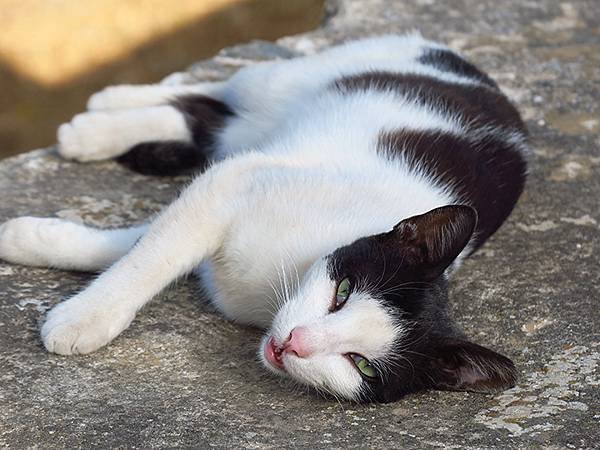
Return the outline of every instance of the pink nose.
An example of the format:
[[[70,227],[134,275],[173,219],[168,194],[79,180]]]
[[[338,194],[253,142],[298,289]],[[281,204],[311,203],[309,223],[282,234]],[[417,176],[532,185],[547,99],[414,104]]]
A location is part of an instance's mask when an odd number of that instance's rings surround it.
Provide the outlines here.
[[[313,354],[309,347],[307,329],[304,327],[296,327],[290,333],[288,341],[284,344],[283,349],[283,353],[292,353],[301,358],[305,358]]]

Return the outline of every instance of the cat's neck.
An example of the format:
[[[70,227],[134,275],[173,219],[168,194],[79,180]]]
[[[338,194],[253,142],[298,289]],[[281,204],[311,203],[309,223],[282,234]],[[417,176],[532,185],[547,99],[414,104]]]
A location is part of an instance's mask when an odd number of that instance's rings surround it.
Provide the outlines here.
[[[219,255],[212,262],[220,268],[214,272],[220,292],[215,297],[240,298],[240,302],[229,302],[224,307],[236,309],[224,313],[233,319],[267,328],[277,310],[273,302],[265,302],[264,297],[289,297],[312,264],[341,246],[349,244],[359,238],[390,230],[400,220],[452,202],[444,192],[427,181],[404,171],[403,167],[375,155],[366,153],[362,161],[348,161],[343,158],[331,158],[336,152],[341,154],[344,149],[331,147],[322,153],[327,155],[326,162],[307,159],[286,159],[285,164],[276,157],[272,163],[253,169],[253,189],[244,198]],[[228,261],[226,265],[220,266],[221,261]],[[251,160],[253,155],[244,155]],[[264,154],[257,157],[265,159]]]

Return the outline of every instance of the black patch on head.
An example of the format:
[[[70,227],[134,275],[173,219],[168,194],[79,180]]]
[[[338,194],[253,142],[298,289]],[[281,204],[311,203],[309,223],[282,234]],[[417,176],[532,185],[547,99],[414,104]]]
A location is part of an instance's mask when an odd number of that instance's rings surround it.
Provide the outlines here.
[[[216,133],[224,127],[228,118],[234,115],[233,111],[223,102],[203,95],[184,95],[176,98],[171,104],[184,114],[189,129],[192,135],[192,143],[181,141],[159,141],[143,142],[134,146],[126,153],[117,158],[118,162],[135,171],[148,175],[171,176],[191,173],[203,170],[210,159],[214,149]]]
[[[417,59],[420,63],[434,67],[440,71],[453,73],[453,74],[473,79],[497,89],[497,85],[488,75],[481,71],[475,66],[450,50],[442,49],[428,49]]]
[[[472,208],[460,205],[438,208],[427,213],[403,220],[389,232],[362,238],[347,246],[339,248],[329,257],[328,270],[331,278],[338,282],[346,277],[351,278],[356,290],[366,292],[382,301],[407,330],[383,361],[370,361],[377,367],[380,363],[388,366],[379,372],[382,377],[374,380],[364,379],[365,387],[363,401],[387,402],[396,400],[407,394],[428,388],[483,391],[499,390],[513,385],[516,377],[514,367],[510,360],[488,349],[466,341],[450,319],[448,312],[447,282],[443,272],[468,242],[476,223],[476,214]]]
[[[476,213],[472,208],[462,205],[451,205],[432,210],[424,214],[402,220],[391,231],[359,239],[352,244],[339,248],[329,257],[328,269],[331,279],[338,282],[347,277],[351,279],[354,289],[365,289],[379,296],[384,293],[383,297],[391,304],[398,306],[397,300],[401,300],[404,316],[411,317],[418,314],[422,307],[419,294],[415,297],[416,303],[412,304],[404,293],[414,291],[423,292],[430,287],[445,287],[445,279],[442,274],[468,243],[476,224]]]

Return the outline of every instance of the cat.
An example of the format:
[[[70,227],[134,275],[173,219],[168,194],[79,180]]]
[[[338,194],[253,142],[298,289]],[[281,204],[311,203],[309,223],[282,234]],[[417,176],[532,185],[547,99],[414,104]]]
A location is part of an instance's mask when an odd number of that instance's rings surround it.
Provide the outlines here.
[[[57,129],[58,151],[63,157],[83,162],[114,158],[133,170],[152,175],[194,174],[193,182],[150,223],[122,229],[98,229],[58,219],[25,217],[9,220],[0,227],[0,259],[15,263],[72,270],[105,271],[81,292],[51,309],[40,335],[47,350],[62,355],[89,353],[107,344],[128,327],[139,309],[177,278],[194,271],[211,301],[226,318],[267,330],[258,352],[266,369],[333,396],[359,402],[391,402],[413,392],[429,389],[493,392],[514,386],[518,374],[511,359],[466,339],[448,313],[448,281],[463,259],[479,248],[510,214],[524,187],[527,169],[527,133],[519,114],[492,79],[449,48],[413,33],[367,38],[294,59],[259,63],[241,69],[227,81],[180,85],[113,86],[96,93],[88,100],[88,110]]]

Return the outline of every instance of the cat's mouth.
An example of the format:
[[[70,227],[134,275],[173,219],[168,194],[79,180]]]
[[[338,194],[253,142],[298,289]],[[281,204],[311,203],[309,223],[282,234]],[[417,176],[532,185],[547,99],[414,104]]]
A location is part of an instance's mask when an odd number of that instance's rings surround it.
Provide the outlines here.
[[[281,371],[286,371],[285,367],[283,363],[283,359],[284,347],[277,345],[272,335],[265,344],[264,349],[264,354],[265,360],[275,368]]]

